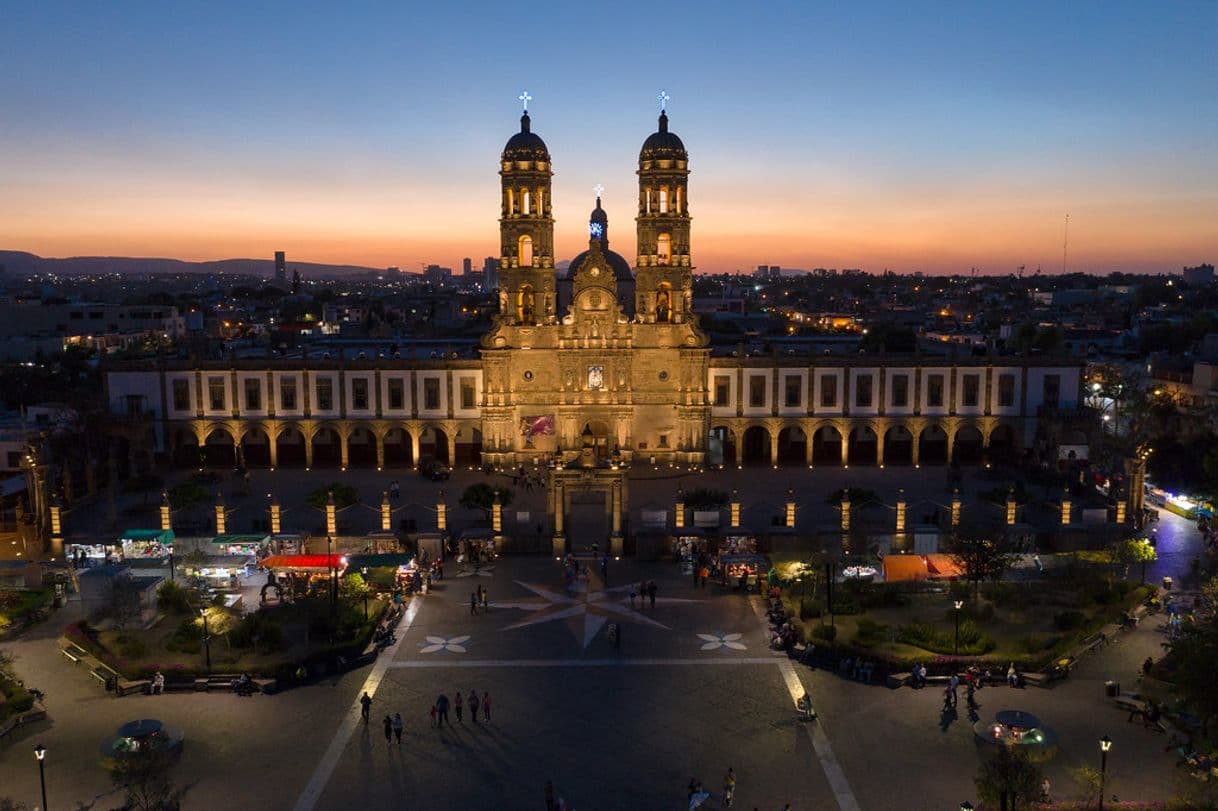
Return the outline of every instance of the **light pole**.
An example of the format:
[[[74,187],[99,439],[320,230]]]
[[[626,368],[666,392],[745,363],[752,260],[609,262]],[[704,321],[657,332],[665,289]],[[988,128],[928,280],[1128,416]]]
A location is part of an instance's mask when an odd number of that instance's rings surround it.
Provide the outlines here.
[[[1106,776],[1106,767],[1107,755],[1112,746],[1112,740],[1107,734],[1100,740],[1101,756],[1101,769],[1100,782],[1099,803],[1098,807],[1099,811],[1103,811]]]
[[[43,811],[47,810],[47,797],[45,775],[44,762],[46,751],[45,747],[40,743],[35,746],[34,751],[39,768],[41,789],[42,805]]]
[[[365,621],[367,621],[369,616],[368,601],[370,588],[368,582],[368,567],[361,567],[361,573],[364,581],[363,596]]]
[[[205,648],[205,660],[207,672],[210,674],[211,667],[210,650],[210,638],[207,613],[209,608],[205,606],[200,611],[203,623],[203,641]]]
[[[961,599],[954,602],[955,614],[955,637],[954,652],[957,657],[959,654],[959,641],[960,619],[960,614],[964,603]]]

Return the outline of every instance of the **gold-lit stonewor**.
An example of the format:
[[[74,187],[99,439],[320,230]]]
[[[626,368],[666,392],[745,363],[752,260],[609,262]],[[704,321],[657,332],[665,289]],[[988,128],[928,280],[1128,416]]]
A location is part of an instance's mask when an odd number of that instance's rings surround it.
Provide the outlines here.
[[[502,532],[502,501],[498,489],[495,489],[492,505],[492,530],[497,535]]]
[[[685,524],[685,506],[683,489],[678,488],[676,496],[676,500],[674,512],[674,526],[678,529],[684,528]]]
[[[905,532],[906,522],[906,503],[903,489],[899,489],[898,494],[898,499],[896,505],[896,519],[895,532],[899,534]]]
[[[1006,521],[1007,525],[1013,526],[1016,522],[1017,504],[1013,485],[1009,490],[1006,503]]]
[[[159,510],[160,522],[160,527],[162,531],[168,531],[172,530],[171,506],[169,500],[167,492],[162,492],[162,499]]]
[[[270,514],[270,530],[273,535],[277,535],[281,533],[281,508],[277,496],[271,498],[269,510]]]
[[[851,502],[848,487],[843,492],[842,498],[840,503],[841,513],[841,532],[849,532],[851,525]]]
[[[729,507],[730,525],[731,529],[740,529],[741,505],[739,499],[737,490],[733,489],[731,495],[731,499]]]
[[[328,494],[325,509],[327,538],[335,538],[337,535],[337,526],[336,515],[337,509],[333,493],[332,491]]]
[[[447,510],[445,500],[445,494],[442,488],[438,495],[438,499],[436,504],[437,528],[439,532],[447,532]]]
[[[221,492],[217,492],[215,508],[215,522],[217,535],[222,535],[226,534],[226,509]]]
[[[391,506],[388,493],[387,491],[383,491],[381,504],[380,508],[381,526],[382,531],[387,532],[392,530]]]
[[[1072,517],[1072,502],[1069,495],[1068,487],[1063,493],[1061,504],[1061,522],[1062,526],[1067,526],[1071,523]]]
[[[787,494],[787,498],[785,514],[785,526],[792,529],[795,527],[796,511],[796,506],[794,498],[794,494],[792,489],[788,489]]]

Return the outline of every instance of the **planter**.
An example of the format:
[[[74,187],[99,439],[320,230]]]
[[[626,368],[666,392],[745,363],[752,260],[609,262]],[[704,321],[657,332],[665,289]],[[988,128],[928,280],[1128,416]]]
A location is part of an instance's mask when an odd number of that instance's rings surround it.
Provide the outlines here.
[[[18,728],[40,720],[44,720],[47,716],[46,710],[39,702],[35,701],[34,705],[31,709],[10,718],[0,724],[0,739],[4,738]]]

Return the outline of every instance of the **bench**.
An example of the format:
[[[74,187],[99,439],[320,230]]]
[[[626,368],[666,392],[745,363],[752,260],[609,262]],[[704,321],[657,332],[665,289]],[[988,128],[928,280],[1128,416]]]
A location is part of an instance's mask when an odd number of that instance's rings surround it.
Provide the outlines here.
[[[116,695],[121,697],[134,692],[149,693],[151,688],[151,680],[146,679],[134,680],[127,680],[120,677],[117,681],[115,689]]]
[[[1041,672],[1027,672],[1022,674],[1021,674],[1025,683],[1035,686],[1042,687],[1048,682],[1048,678],[1046,674]]]
[[[61,648],[61,653],[72,662],[77,663],[89,656],[88,652],[74,643],[70,643]]]
[[[1097,632],[1083,639],[1079,653],[1094,652],[1097,648],[1106,644],[1108,640],[1106,635],[1102,632]]]
[[[99,664],[90,670],[90,675],[99,681],[105,686],[107,690],[111,689],[112,680],[116,685],[120,677],[118,673],[104,664]]]
[[[166,679],[164,686],[164,692],[177,691],[194,691],[196,688],[194,679],[185,680],[181,679],[177,680],[172,680]]]
[[[899,673],[892,673],[887,676],[886,683],[887,687],[893,689],[897,689],[910,683],[913,677],[912,672],[903,672]]]
[[[277,692],[278,689],[277,680],[272,678],[256,678],[252,680],[259,691],[265,694],[271,694]]]

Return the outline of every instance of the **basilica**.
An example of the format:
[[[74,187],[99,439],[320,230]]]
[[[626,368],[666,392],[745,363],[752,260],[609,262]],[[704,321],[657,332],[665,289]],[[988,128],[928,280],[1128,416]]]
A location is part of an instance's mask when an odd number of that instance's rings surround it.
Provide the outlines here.
[[[561,272],[555,260],[551,153],[526,112],[500,155],[500,281],[497,312],[475,356],[402,357],[378,351],[306,350],[293,354],[236,355],[222,360],[168,359],[110,364],[105,378],[111,411],[118,417],[137,415],[151,426],[144,445],[169,458],[266,467],[416,467],[423,461],[505,468],[542,461],[627,467],[636,462],[687,467],[736,466],[909,465],[980,462],[989,454],[1017,452],[1034,442],[1042,415],[1072,410],[1081,402],[1082,365],[1069,360],[941,355],[859,355],[763,354],[713,348],[693,312],[689,153],[664,112],[639,149],[634,262],[612,249],[610,219],[598,195],[587,222],[588,246]]]

